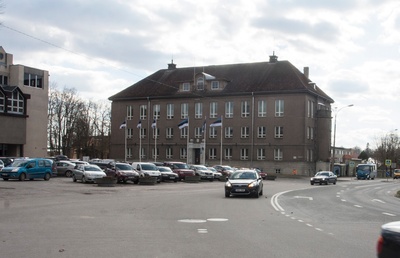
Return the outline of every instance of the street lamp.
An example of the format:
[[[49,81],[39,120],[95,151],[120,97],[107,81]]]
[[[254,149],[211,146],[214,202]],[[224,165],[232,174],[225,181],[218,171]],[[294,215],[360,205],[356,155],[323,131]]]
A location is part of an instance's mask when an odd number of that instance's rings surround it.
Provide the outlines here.
[[[336,149],[335,145],[336,137],[336,123],[337,115],[339,111],[345,108],[355,106],[352,104],[345,106],[338,109],[335,106],[334,115],[334,131],[333,146],[333,150],[331,164],[331,170],[333,173],[335,158],[335,153]]]

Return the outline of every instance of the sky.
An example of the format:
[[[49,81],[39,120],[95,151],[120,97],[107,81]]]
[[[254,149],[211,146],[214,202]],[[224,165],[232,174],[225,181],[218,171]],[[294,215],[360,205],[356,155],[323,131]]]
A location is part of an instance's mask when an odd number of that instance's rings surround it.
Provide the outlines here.
[[[400,134],[400,0],[201,0],[0,0],[0,46],[14,56],[14,63],[46,70],[50,72],[50,84],[61,90],[66,87],[76,89],[79,96],[84,99],[98,101],[104,100],[160,69],[165,69],[172,59],[178,68],[197,66],[260,62],[269,61],[269,56],[275,53],[279,60],[287,60],[302,72],[304,67],[310,68],[310,79],[333,99],[333,124],[336,119],[335,147],[352,148],[356,146],[364,150],[368,144],[371,149],[376,148],[380,138],[391,133]]]

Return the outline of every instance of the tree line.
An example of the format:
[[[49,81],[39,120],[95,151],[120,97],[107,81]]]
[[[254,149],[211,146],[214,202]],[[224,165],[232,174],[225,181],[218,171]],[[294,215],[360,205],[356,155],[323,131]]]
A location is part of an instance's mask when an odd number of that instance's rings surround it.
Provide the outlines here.
[[[110,131],[111,125],[111,111],[110,102],[102,101],[83,100],[78,95],[76,89],[72,88],[64,88],[62,91],[58,89],[56,84],[52,84],[49,88],[48,121],[48,151],[50,156],[61,155],[65,155],[71,158],[77,158],[82,159],[83,156],[88,156],[91,158],[108,158],[109,154]]]

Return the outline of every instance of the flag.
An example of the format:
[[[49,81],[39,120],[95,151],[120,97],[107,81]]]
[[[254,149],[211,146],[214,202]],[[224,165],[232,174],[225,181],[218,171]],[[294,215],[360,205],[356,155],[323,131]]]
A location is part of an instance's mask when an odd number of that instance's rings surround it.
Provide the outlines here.
[[[141,128],[141,121],[140,119],[137,125],[137,128]]]
[[[204,132],[206,128],[206,120],[204,120],[201,130],[201,133],[205,133]]]
[[[188,119],[186,119],[182,121],[178,124],[179,129],[181,129],[188,126],[189,124],[189,123]]]
[[[154,119],[152,125],[151,126],[152,128],[156,128],[157,124],[156,119]]]
[[[119,129],[126,128],[126,120],[120,125]]]
[[[220,118],[209,125],[211,126],[209,127],[217,127],[222,126],[222,119]]]

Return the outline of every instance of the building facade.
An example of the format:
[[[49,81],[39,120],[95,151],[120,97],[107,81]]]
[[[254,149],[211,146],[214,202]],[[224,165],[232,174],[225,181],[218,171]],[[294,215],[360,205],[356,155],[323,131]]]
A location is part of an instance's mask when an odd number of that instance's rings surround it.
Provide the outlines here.
[[[302,73],[288,61],[278,61],[278,56],[272,55],[269,62],[250,63],[199,67],[177,68],[173,62],[165,69],[160,70],[109,98],[112,102],[112,127],[110,150],[110,157],[118,160],[137,161],[166,161],[171,160],[182,161],[192,164],[203,164],[210,165],[223,164],[238,167],[258,167],[269,173],[298,174],[313,175],[321,162],[329,166],[331,137],[331,105],[334,101],[308,78],[308,67]]]
[[[13,55],[7,52],[0,45],[0,123],[1,127],[0,134],[0,156],[23,157],[21,156],[36,157],[45,157],[47,154],[47,124],[48,102],[48,79],[49,75],[47,71],[13,63]]]

